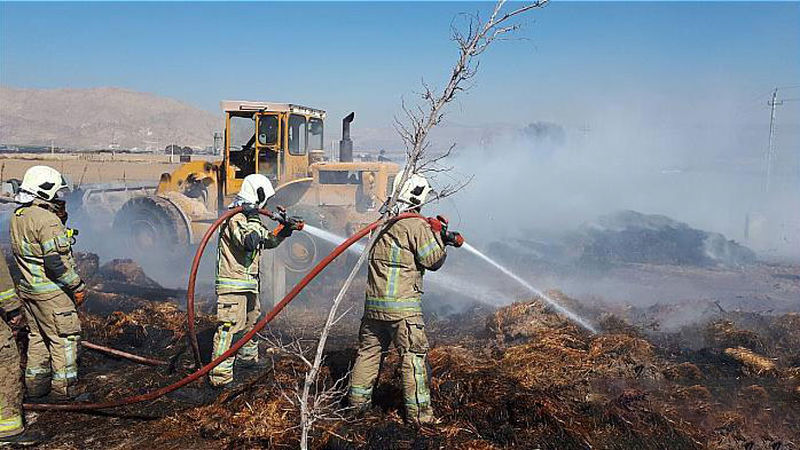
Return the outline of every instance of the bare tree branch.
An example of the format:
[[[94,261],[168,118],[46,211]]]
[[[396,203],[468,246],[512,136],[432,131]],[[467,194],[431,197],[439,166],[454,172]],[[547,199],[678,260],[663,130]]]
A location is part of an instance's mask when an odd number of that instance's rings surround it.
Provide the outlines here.
[[[451,23],[451,38],[459,47],[459,56],[451,71],[445,87],[439,92],[422,80],[422,103],[411,108],[401,99],[401,109],[406,120],[395,119],[395,127],[406,148],[407,162],[397,185],[402,187],[412,174],[425,170],[433,172],[437,171],[438,163],[448,157],[453,149],[453,145],[441,155],[428,159],[426,154],[429,149],[428,137],[431,130],[443,121],[446,106],[459,94],[470,87],[463,85],[477,75],[479,64],[477,58],[495,41],[517,30],[520,25],[509,23],[511,19],[530,10],[544,6],[548,0],[538,0],[509,11],[504,9],[507,0],[498,0],[487,20],[483,22],[477,14],[468,18],[467,29],[463,32]],[[342,317],[337,315],[337,310],[380,233],[373,233],[355,265],[332,303],[325,325],[321,332],[312,366],[306,374],[299,400],[301,436],[300,448],[307,450],[310,430],[314,423],[321,418],[316,407],[321,404],[330,406],[329,397],[319,398],[318,380],[326,343],[331,329]],[[380,220],[382,228],[395,213],[396,191],[390,196]],[[439,199],[457,192],[470,182],[466,182],[442,189],[435,197]],[[312,390],[317,390],[317,399],[310,399]]]

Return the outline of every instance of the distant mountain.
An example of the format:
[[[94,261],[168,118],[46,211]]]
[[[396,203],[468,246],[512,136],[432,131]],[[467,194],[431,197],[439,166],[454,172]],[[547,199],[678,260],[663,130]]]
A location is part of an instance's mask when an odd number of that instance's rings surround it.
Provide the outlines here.
[[[148,147],[162,151],[169,144],[203,148],[213,144],[213,133],[223,128],[223,119],[206,111],[173,99],[117,88],[67,89],[23,89],[0,87],[0,144],[17,145],[51,145],[71,149],[108,149],[114,142],[124,149],[137,148],[144,151]]]

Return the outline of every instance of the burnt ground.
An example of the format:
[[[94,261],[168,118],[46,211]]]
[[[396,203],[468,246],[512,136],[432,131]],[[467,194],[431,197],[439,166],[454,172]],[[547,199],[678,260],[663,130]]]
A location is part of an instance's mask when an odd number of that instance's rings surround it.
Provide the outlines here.
[[[442,424],[419,429],[402,423],[402,399],[396,354],[387,355],[372,410],[363,416],[320,422],[312,433],[312,447],[331,449],[535,448],[582,449],[696,448],[793,449],[800,447],[800,314],[792,312],[749,311],[722,306],[709,299],[637,308],[606,305],[593,299],[579,301],[551,291],[559,301],[592,320],[602,331],[594,336],[568,322],[534,298],[498,309],[476,303],[446,317],[428,316],[433,402]],[[28,412],[30,426],[54,435],[42,449],[99,448],[297,448],[297,409],[288,401],[304,370],[301,362],[262,341],[261,352],[272,364],[261,372],[237,372],[241,380],[233,390],[215,394],[200,381],[170,397],[101,413]],[[146,392],[191,373],[192,357],[186,346],[182,292],[160,288],[133,263],[116,261],[99,268],[96,259],[81,257],[82,272],[93,283],[83,316],[85,340],[169,361],[166,367],[143,366],[84,350],[80,360],[81,388],[97,401]],[[301,303],[290,305],[268,332],[274,341],[311,343],[326,313],[325,305],[338,286],[321,282]],[[346,374],[354,358],[362,287],[355,286],[346,302],[355,309],[337,326],[329,342],[323,380],[329,385]],[[200,345],[208,353],[213,325],[210,295],[200,298]],[[663,327],[660,322],[699,308],[705,313],[686,325]],[[800,276],[800,267],[779,266],[777,281]],[[758,265],[753,271],[770,270]]]

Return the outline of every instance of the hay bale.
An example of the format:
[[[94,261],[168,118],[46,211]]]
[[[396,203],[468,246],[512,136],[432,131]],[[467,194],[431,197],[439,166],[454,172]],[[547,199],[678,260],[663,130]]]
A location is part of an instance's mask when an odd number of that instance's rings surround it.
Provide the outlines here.
[[[776,363],[771,359],[756,353],[744,347],[737,347],[735,348],[729,348],[725,349],[724,354],[739,362],[743,366],[743,371],[747,374],[761,375],[772,374],[776,372]]]
[[[101,266],[97,273],[98,277],[107,281],[114,281],[144,287],[158,289],[162,287],[156,282],[147,276],[141,266],[131,259],[115,259]]]
[[[548,333],[552,330],[561,327],[567,323],[565,319],[549,311],[549,307],[543,302],[539,300],[535,300],[528,302],[516,302],[511,305],[498,309],[487,321],[486,327],[489,334],[495,336],[496,344],[501,348],[507,345],[512,345],[524,342],[531,338],[537,338]]]
[[[519,381],[523,386],[541,388],[546,386],[557,387],[565,387],[573,385],[594,369],[587,357],[587,351],[582,342],[574,342],[575,338],[569,334],[558,330],[554,330],[528,343],[507,348],[504,352],[501,361],[501,366],[513,378]],[[573,344],[569,345],[572,340]]]

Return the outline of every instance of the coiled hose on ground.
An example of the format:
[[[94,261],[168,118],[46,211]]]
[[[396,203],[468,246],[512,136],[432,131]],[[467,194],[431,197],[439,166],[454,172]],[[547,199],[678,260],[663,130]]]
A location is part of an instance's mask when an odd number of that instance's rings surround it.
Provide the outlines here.
[[[383,220],[378,220],[363,228],[336,247],[293,287],[291,291],[279,302],[240,339],[231,345],[230,349],[193,373],[169,385],[147,393],[103,402],[87,403],[65,403],[61,404],[27,403],[22,406],[27,410],[43,410],[86,411],[113,408],[154,400],[189,384],[208,374],[212,369],[234,354],[270,322],[328,265],[349,247],[382,224]],[[223,222],[235,214],[243,210],[239,207],[227,211],[216,220],[206,233],[197,249],[190,274],[187,292],[187,314],[189,339],[195,354],[196,361],[200,361],[194,323],[194,289],[200,260],[210,238]],[[389,219],[393,221],[410,217],[421,217],[414,213],[404,213]],[[270,211],[262,209],[261,214],[272,217]]]

